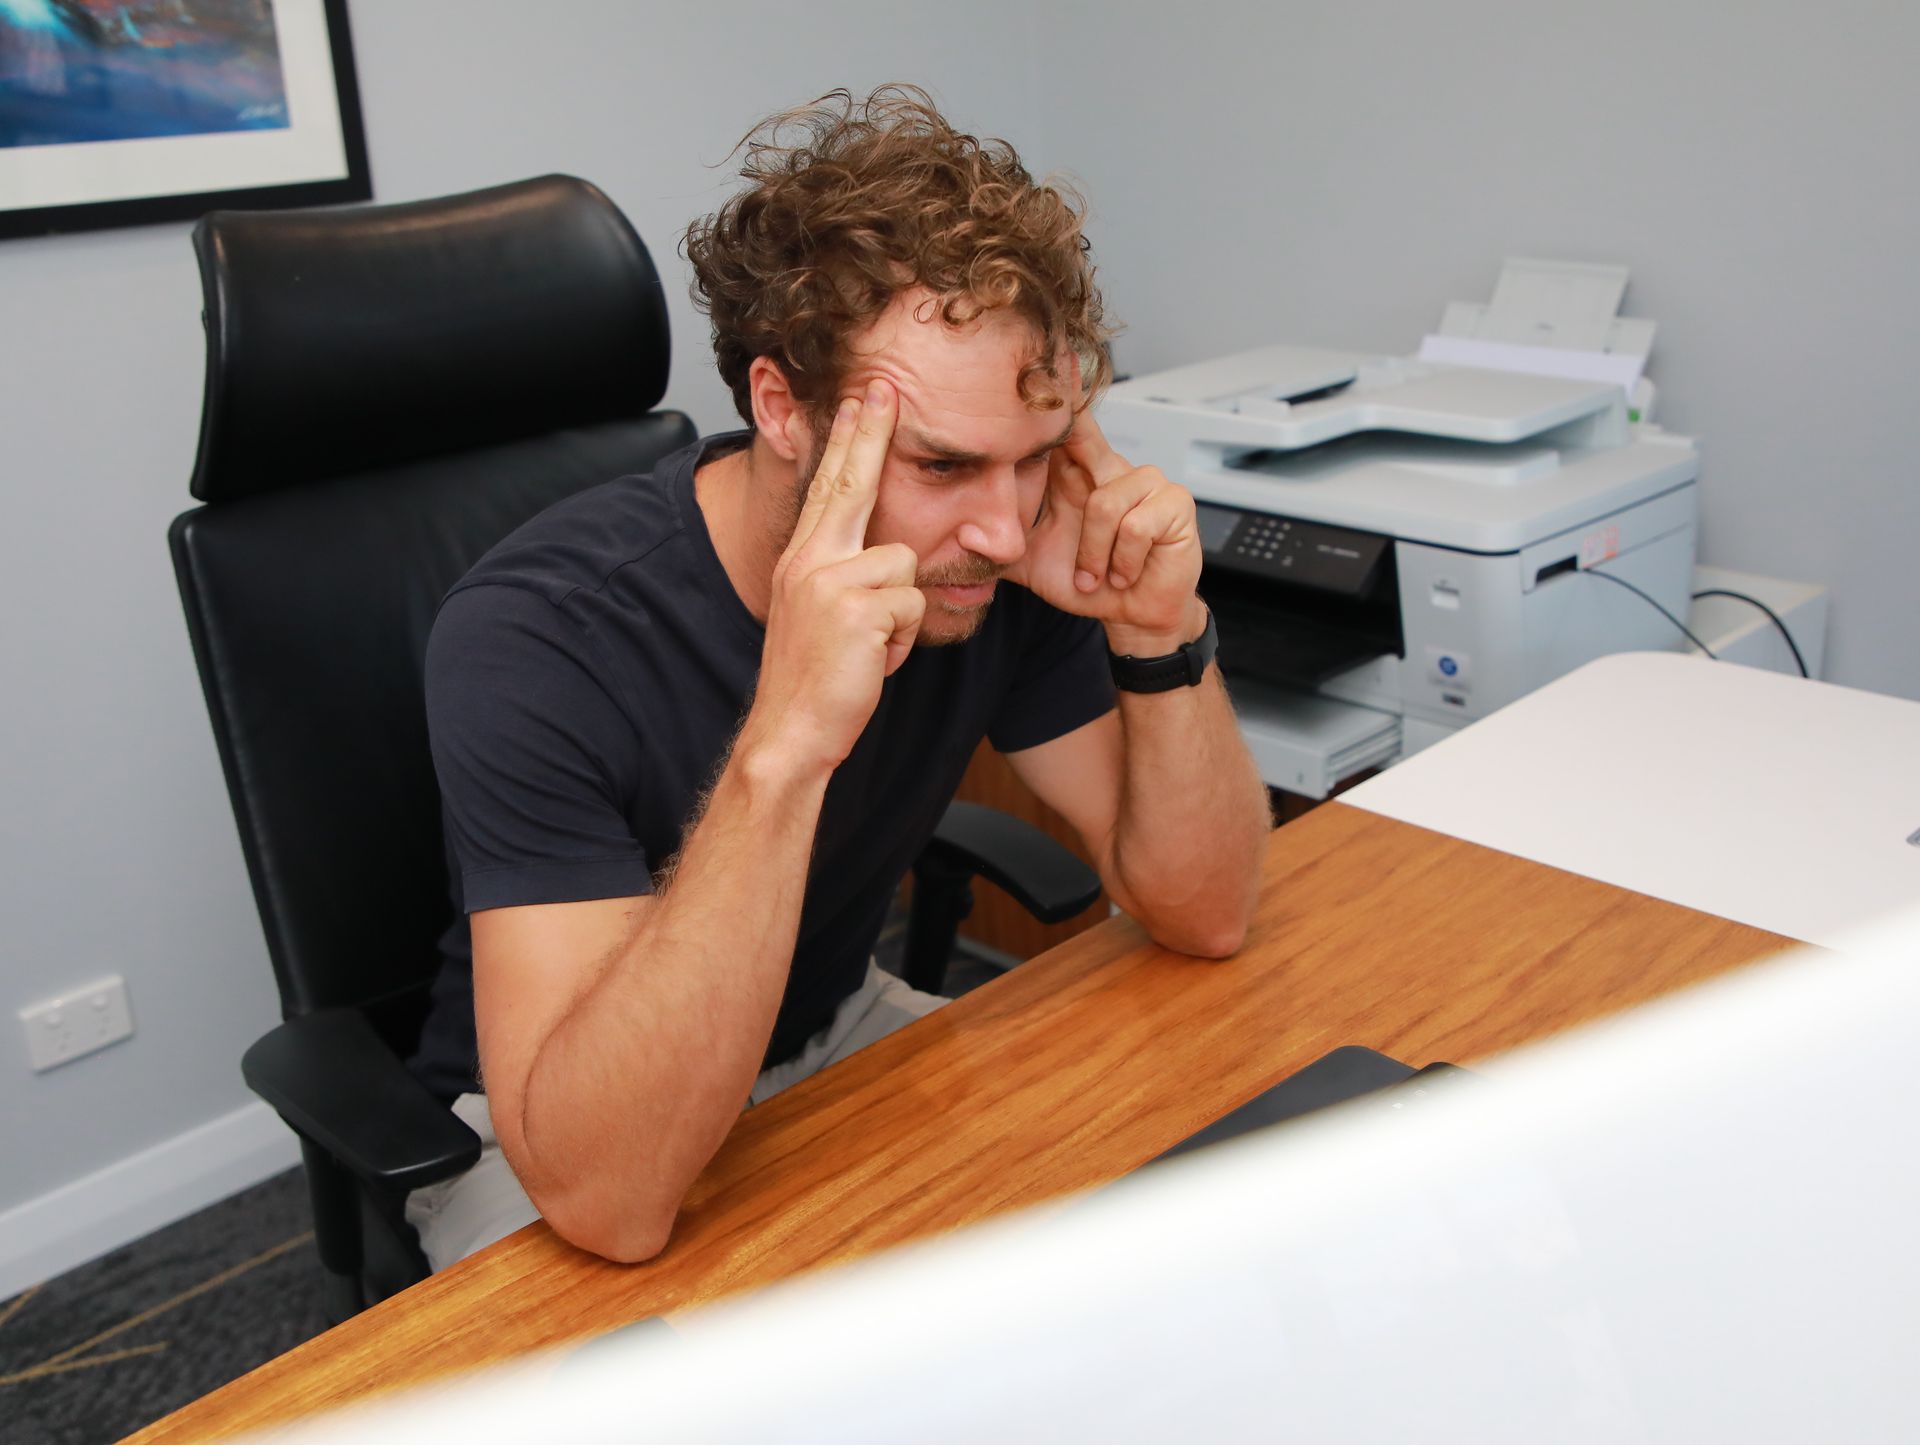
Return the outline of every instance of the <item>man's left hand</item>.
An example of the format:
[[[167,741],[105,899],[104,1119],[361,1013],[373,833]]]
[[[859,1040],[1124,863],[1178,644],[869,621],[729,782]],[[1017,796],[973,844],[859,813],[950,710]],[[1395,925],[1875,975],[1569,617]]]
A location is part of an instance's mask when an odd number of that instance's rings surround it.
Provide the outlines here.
[[[1204,628],[1204,611],[1195,594],[1203,562],[1193,496],[1152,467],[1136,468],[1111,448],[1089,411],[1082,413],[1066,442],[1052,453],[1044,515],[1029,534],[1026,555],[1004,574],[1058,609],[1104,622],[1112,651],[1144,657],[1168,654],[1194,638]]]

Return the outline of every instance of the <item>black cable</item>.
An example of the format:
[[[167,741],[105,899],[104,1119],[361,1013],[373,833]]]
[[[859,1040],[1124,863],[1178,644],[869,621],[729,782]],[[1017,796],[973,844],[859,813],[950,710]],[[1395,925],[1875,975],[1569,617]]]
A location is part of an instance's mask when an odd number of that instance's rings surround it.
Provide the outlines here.
[[[1646,592],[1616,576],[1602,572],[1594,568],[1584,569],[1584,575],[1600,577],[1623,587],[1641,598],[1656,609],[1711,660],[1719,660],[1711,650],[1677,618],[1660,603]]]
[[[1723,596],[1746,602],[1758,608],[1770,618],[1789,648],[1803,678],[1810,678],[1810,674],[1802,656],[1790,632],[1780,617],[1769,607],[1758,599],[1743,593],[1722,588],[1712,588],[1691,594],[1693,600],[1714,596]]]

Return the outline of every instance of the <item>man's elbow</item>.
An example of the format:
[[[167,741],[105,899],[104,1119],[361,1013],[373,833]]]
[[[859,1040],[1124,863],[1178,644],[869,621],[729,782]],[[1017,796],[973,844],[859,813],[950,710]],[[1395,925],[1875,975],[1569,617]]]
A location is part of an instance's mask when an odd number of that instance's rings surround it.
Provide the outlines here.
[[[1249,919],[1210,915],[1203,917],[1172,917],[1147,924],[1147,931],[1156,944],[1171,951],[1195,957],[1219,960],[1231,957],[1245,945]]]
[[[570,1244],[615,1263],[638,1264],[656,1258],[668,1245],[678,1209],[636,1208],[616,1202],[603,1202],[579,1197],[536,1202],[551,1229]]]
[[[508,1162],[535,1209],[556,1235],[577,1248],[616,1263],[638,1264],[656,1257],[667,1247],[687,1185],[657,1170],[631,1167],[617,1151],[604,1151],[589,1164],[541,1156],[526,1137],[523,1114],[503,1108],[494,1115]],[[658,1153],[657,1141],[647,1147],[647,1153]]]
[[[1195,956],[1215,960],[1224,960],[1238,953],[1245,943],[1248,930],[1244,920],[1227,925],[1215,924],[1195,934],[1185,951]]]

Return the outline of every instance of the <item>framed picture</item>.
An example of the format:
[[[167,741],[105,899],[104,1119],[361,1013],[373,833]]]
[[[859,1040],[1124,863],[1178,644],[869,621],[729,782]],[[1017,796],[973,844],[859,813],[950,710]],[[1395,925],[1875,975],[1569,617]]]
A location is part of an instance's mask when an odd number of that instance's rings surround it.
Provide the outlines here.
[[[371,188],[344,0],[0,0],[0,238],[198,218],[206,210],[325,204],[369,199]]]

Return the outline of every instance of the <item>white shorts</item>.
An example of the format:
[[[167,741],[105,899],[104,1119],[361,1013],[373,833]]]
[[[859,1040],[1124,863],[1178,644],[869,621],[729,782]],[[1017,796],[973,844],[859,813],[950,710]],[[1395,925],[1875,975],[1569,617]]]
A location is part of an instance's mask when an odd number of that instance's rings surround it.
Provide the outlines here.
[[[539,1214],[507,1164],[495,1135],[485,1094],[460,1095],[452,1111],[479,1135],[483,1148],[477,1163],[462,1175],[412,1191],[405,1205],[406,1220],[415,1228],[432,1271],[437,1272],[534,1221]],[[828,1025],[810,1039],[798,1054],[761,1072],[752,1088],[748,1106],[760,1104],[799,1081],[947,1003],[948,999],[918,992],[871,961],[861,987],[841,1003]]]

